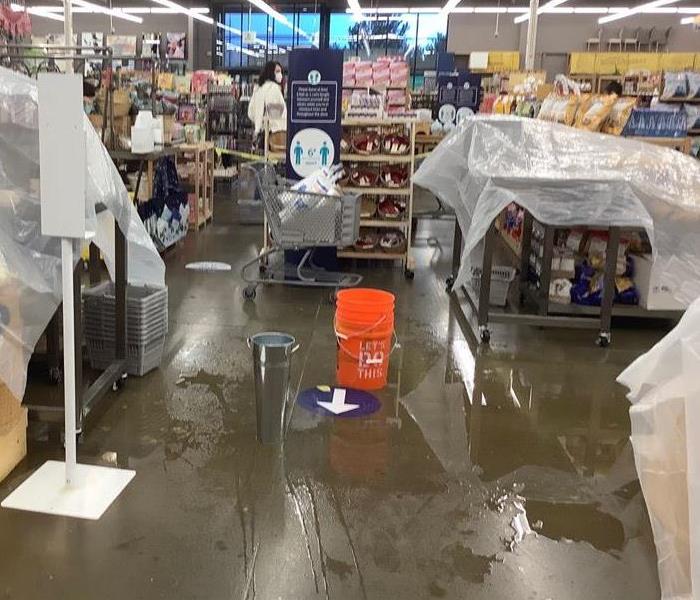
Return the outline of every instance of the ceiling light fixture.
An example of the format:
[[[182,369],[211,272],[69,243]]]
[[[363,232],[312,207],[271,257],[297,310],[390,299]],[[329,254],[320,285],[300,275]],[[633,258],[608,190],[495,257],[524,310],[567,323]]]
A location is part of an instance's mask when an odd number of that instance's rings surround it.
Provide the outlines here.
[[[448,0],[442,8],[439,13],[441,16],[445,16],[452,12],[456,7],[460,4],[461,0]]]
[[[696,24],[700,25],[700,14],[697,14],[699,15],[684,18],[680,21],[682,25],[692,24]]]
[[[64,20],[63,15],[54,13],[47,11],[42,10],[37,7],[27,7],[22,5],[11,3],[10,7],[13,12],[23,12],[25,11],[29,14],[49,19],[63,22]]]
[[[678,2],[679,0],[655,0],[655,1],[647,3],[619,12],[599,18],[597,23],[602,24],[625,18],[632,15],[644,12],[649,9],[657,8]]]
[[[547,12],[551,9],[556,7],[566,2],[568,0],[551,0],[537,9],[537,15]],[[528,12],[514,19],[514,23],[521,23],[529,20],[530,16]]]
[[[210,17],[199,13],[176,3],[171,0],[152,0],[152,2],[177,11],[178,13],[190,16],[194,19],[199,20],[208,24],[214,24],[214,20]]]
[[[71,4],[79,7],[91,9],[98,13],[104,14],[139,24],[143,23],[143,18],[128,14],[116,9],[112,9],[84,0],[71,0]]]
[[[358,0],[347,0],[348,9],[354,16],[356,20],[362,19],[363,11],[360,6]]]

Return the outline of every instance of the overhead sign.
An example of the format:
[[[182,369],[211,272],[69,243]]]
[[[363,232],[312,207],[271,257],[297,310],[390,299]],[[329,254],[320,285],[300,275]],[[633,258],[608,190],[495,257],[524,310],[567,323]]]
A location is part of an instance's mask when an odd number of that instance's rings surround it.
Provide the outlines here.
[[[289,57],[288,98],[289,107],[287,129],[287,176],[292,179],[300,179],[325,166],[338,163],[340,158],[342,83],[343,54],[340,50],[294,49]]]
[[[344,417],[359,417],[374,413],[379,409],[381,405],[378,399],[367,391],[348,388],[338,388],[322,385],[302,391],[297,398],[297,404],[312,412],[329,416]]]

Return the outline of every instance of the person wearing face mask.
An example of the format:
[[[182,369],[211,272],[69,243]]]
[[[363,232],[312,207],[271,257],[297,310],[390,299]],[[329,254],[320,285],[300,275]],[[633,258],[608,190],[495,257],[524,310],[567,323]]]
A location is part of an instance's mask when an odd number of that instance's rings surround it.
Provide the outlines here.
[[[271,61],[266,63],[259,77],[258,86],[253,93],[249,103],[248,115],[255,127],[255,138],[258,142],[258,147],[262,147],[260,140],[264,134],[264,117],[269,116],[270,134],[286,131],[287,111],[282,89],[283,76],[281,65],[277,62]]]

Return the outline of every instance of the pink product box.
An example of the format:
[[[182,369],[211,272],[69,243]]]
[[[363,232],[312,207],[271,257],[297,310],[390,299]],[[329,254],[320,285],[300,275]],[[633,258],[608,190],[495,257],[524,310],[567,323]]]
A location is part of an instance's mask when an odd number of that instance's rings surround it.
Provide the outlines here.
[[[405,93],[401,90],[389,90],[387,93],[387,100],[390,105],[405,105],[406,101],[406,97]]]
[[[356,63],[349,62],[345,62],[343,65],[343,77],[351,76],[354,77],[356,70]]]
[[[356,76],[355,81],[355,86],[362,87],[369,87],[373,85],[373,79],[371,75],[365,76]]]
[[[393,78],[392,76],[391,82],[391,86],[393,87],[397,87],[404,88],[408,87],[408,78],[407,76],[404,78]]]
[[[372,62],[358,62],[355,66],[355,75],[356,79],[361,79],[369,77],[371,78],[372,74]]]
[[[356,84],[356,79],[353,77],[348,77],[344,75],[343,80],[343,87],[347,88],[354,87]]]
[[[390,69],[392,76],[396,73],[397,74],[408,73],[409,69],[407,63],[402,61],[403,62],[395,62],[390,64]]]

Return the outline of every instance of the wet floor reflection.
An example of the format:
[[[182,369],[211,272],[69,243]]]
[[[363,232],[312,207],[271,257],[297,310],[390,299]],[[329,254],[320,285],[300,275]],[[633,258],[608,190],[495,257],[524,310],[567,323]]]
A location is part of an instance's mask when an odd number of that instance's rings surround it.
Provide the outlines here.
[[[336,362],[333,310],[322,291],[262,287],[254,304],[241,304],[237,268],[254,249],[258,235],[218,223],[200,236],[188,236],[181,254],[168,259],[172,326],[161,370],[129,382],[87,433],[79,452],[84,461],[136,468],[135,481],[101,522],[91,525],[0,511],[0,555],[22,558],[11,573],[1,567],[3,592],[8,598],[89,597],[95,588],[108,599],[131,597],[136,588],[144,598],[339,599],[521,599],[611,600],[659,598],[654,549],[629,445],[628,404],[613,379],[634,356],[638,343],[603,351],[577,333],[495,330],[493,347],[484,350],[462,334],[441,281],[449,266],[450,230],[445,224],[419,229],[419,241],[416,280],[407,283],[398,269],[368,269],[366,285],[396,290],[398,347],[392,355],[388,387],[376,393],[382,407],[363,418],[339,418],[309,410],[293,401],[301,390],[334,382]],[[292,366],[293,392],[288,410],[287,436],[283,449],[256,444],[252,364],[245,337],[265,329],[285,329],[302,344]],[[232,275],[185,272],[184,264],[195,260],[223,260],[233,265]],[[13,486],[36,464],[60,453],[60,448],[43,443],[34,447],[31,460],[4,485]]]

